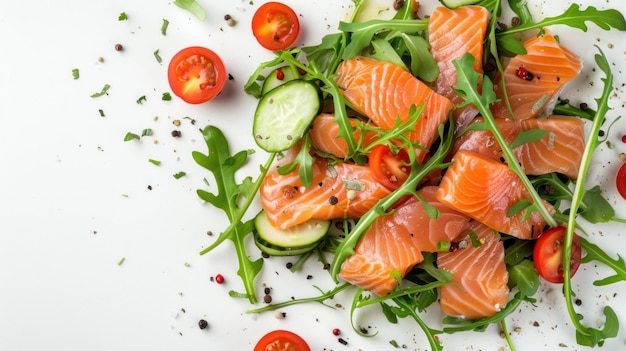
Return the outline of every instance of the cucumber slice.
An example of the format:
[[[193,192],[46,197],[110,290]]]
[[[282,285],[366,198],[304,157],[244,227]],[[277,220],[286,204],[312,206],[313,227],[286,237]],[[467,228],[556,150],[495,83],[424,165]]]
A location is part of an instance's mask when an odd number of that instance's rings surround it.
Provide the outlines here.
[[[288,67],[279,67],[270,73],[265,80],[263,85],[261,94],[264,95],[273,89],[279,86],[288,82],[296,79],[298,77],[293,72],[293,70]],[[279,70],[282,71],[283,79],[277,79],[277,73]]]
[[[260,99],[255,114],[253,128],[254,139],[259,147],[268,152],[280,152],[288,149],[301,139],[320,110],[321,106],[321,96],[318,86],[308,81],[297,79],[283,84],[271,90]]]
[[[307,247],[315,247],[319,242],[328,232],[331,220],[313,219],[306,222],[289,228],[285,230],[274,227],[270,222],[265,211],[261,210],[257,215],[254,220],[255,231],[263,242],[268,244],[286,249],[293,249]]]
[[[296,247],[287,248],[274,245],[271,244],[262,239],[256,231],[254,233],[254,241],[256,246],[263,252],[271,256],[296,256],[304,254],[316,248],[319,243],[315,243],[311,245]]]
[[[460,6],[471,5],[475,4],[481,1],[482,0],[440,0],[447,8],[454,9],[460,7]]]

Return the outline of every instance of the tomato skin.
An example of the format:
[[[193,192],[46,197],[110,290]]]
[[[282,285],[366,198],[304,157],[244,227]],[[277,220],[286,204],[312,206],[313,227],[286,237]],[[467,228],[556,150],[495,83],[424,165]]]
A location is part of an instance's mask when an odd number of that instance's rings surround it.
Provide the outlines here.
[[[554,283],[563,283],[564,279],[563,270],[563,257],[564,241],[566,230],[565,226],[557,226],[542,233],[536,241],[534,246],[533,257],[534,265],[540,276],[547,281]],[[570,277],[574,275],[580,264],[582,252],[578,235],[574,234],[572,242],[570,261]]]
[[[168,68],[168,81],[173,93],[188,103],[193,104],[200,104],[211,100],[217,96],[222,90],[227,79],[227,73],[223,62],[219,56],[213,51],[207,48],[196,46],[183,48],[171,58]]]
[[[253,34],[261,46],[269,50],[276,51],[287,49],[294,43],[298,36],[300,31],[300,25],[298,17],[294,11],[287,5],[277,2],[268,2],[259,7],[252,18],[252,30]]]
[[[626,162],[620,166],[620,167],[617,173],[616,180],[616,186],[619,193],[625,200],[626,198]]]
[[[407,179],[410,172],[410,160],[406,150],[402,149],[396,154],[386,145],[380,144],[375,146],[370,153],[368,163],[371,171],[377,181],[388,189],[392,191],[396,189]]]
[[[309,351],[311,350],[306,341],[296,334],[286,330],[275,330],[268,333],[261,338],[255,346],[254,351]]]

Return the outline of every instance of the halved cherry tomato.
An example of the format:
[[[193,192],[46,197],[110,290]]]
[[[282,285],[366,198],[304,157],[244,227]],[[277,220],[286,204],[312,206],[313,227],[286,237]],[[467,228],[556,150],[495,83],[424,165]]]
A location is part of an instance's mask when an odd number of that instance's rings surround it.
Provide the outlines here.
[[[174,94],[190,104],[197,104],[206,102],[217,96],[222,90],[227,79],[227,75],[225,67],[219,56],[211,50],[203,47],[186,47],[174,55],[169,64],[168,69],[168,78],[169,84]]]
[[[625,199],[626,199],[626,162],[620,166],[620,167],[617,173],[616,179],[616,183],[617,189],[620,195]]]
[[[536,241],[534,248],[533,255],[534,265],[541,277],[546,280],[553,283],[563,283],[564,278],[563,269],[563,260],[564,240],[566,229],[564,226],[557,226],[542,233]],[[570,261],[570,276],[573,276],[579,267],[581,258],[581,246],[577,235],[574,234],[571,250]]]
[[[369,155],[369,167],[376,180],[388,189],[392,191],[398,188],[407,178],[410,172],[410,160],[406,150],[402,149],[396,154],[386,145],[380,144],[373,147]]]
[[[285,330],[274,330],[263,336],[255,346],[254,351],[310,351],[310,348],[304,339],[292,332]]]
[[[295,12],[287,5],[277,2],[269,2],[262,5],[255,13],[252,19],[252,30],[255,37],[261,46],[269,50],[276,51],[287,49],[294,43],[298,36],[300,31],[300,26],[298,18]]]

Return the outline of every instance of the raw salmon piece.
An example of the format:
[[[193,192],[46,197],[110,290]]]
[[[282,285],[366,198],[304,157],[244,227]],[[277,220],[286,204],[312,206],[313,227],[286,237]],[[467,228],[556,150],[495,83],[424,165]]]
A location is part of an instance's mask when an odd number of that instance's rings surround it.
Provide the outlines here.
[[[335,79],[347,101],[357,110],[370,119],[375,124],[385,130],[392,129],[399,117],[404,123],[408,120],[411,106],[424,107],[422,114],[409,138],[425,149],[429,149],[437,138],[437,128],[448,120],[448,115],[453,108],[452,101],[437,93],[408,72],[396,65],[363,57],[344,60],[337,69],[337,75]],[[421,162],[426,155],[426,151],[417,150],[417,159]]]
[[[309,131],[312,143],[318,150],[335,156],[339,158],[345,158],[349,150],[346,142],[339,134],[340,129],[339,125],[335,120],[335,115],[328,113],[322,113],[315,118]],[[354,137],[359,144],[364,147],[370,144],[377,139],[378,135],[374,131],[363,134],[359,128],[355,128]],[[348,118],[353,127],[363,123],[355,118]]]
[[[554,115],[546,118],[535,118],[523,120],[496,119],[496,123],[508,143],[512,143],[520,132],[536,129],[542,129],[548,131],[547,135],[540,140],[523,144],[513,150],[525,174],[534,175],[539,175],[557,172],[576,180],[585,146],[585,136],[584,123],[580,118]],[[490,131],[482,130],[469,130],[456,140],[454,149],[473,151],[497,160],[504,160],[503,152]],[[478,117],[475,122],[483,122],[483,118]]]
[[[462,6],[455,9],[451,9],[441,6],[435,9],[430,17],[428,28],[429,35],[428,39],[431,46],[430,52],[437,63],[440,72],[434,86],[436,91],[449,99],[456,105],[461,105],[464,101],[453,89],[457,84],[456,70],[452,62],[461,58],[464,54],[469,53],[475,58],[474,68],[476,72],[483,73],[482,63],[484,42],[490,13],[483,6]],[[479,113],[475,105],[468,105],[454,110],[454,115],[456,130],[461,130]]]
[[[349,163],[338,163],[331,165],[325,158],[316,158],[312,167],[313,177],[312,187],[306,188],[302,183],[299,177],[297,169],[287,175],[281,175],[275,170],[268,172],[259,189],[261,204],[273,226],[284,229],[311,219],[357,218],[363,215],[382,198],[391,192],[378,183],[367,166],[362,166]]]
[[[580,58],[558,43],[548,30],[544,30],[544,34],[529,39],[523,44],[528,53],[517,55],[511,59],[504,70],[503,80],[513,113],[513,117],[509,112],[504,101],[504,94],[499,84],[495,84],[494,89],[497,96],[501,101],[490,106],[494,116],[503,118],[526,119],[536,117],[542,114],[549,115],[559,93],[565,84],[577,76],[582,69],[583,64]],[[496,82],[502,79],[497,77]]]
[[[443,177],[436,195],[440,202],[453,208],[494,229],[521,239],[535,239],[544,229],[546,222],[538,212],[533,212],[527,220],[523,218],[527,210],[519,212],[513,216],[508,217],[507,212],[511,206],[524,199],[532,201],[530,196],[518,176],[507,165],[474,152],[462,150],[457,152],[453,158],[453,163],[447,170]],[[545,206],[553,213],[554,209],[550,204],[544,201]]]
[[[372,292],[380,296],[385,295],[394,289],[411,268],[423,260],[422,252],[436,252],[438,242],[447,242],[454,241],[462,232],[469,221],[468,217],[439,203],[435,196],[437,187],[430,186],[422,188],[418,192],[427,203],[439,210],[440,216],[433,219],[428,216],[420,200],[414,197],[398,207],[391,213],[378,217],[362,236],[355,248],[355,253],[347,258],[342,265],[339,277],[346,281]]]
[[[509,289],[507,285],[508,275],[504,260],[504,247],[499,234],[494,230],[476,221],[472,221],[466,233],[474,232],[483,244],[477,248],[473,246],[468,236],[463,240],[468,246],[453,252],[438,253],[437,260],[438,268],[451,272],[453,276],[452,284],[443,286],[439,289],[440,295],[440,305],[445,314],[459,318],[476,319],[493,316],[508,302]]]

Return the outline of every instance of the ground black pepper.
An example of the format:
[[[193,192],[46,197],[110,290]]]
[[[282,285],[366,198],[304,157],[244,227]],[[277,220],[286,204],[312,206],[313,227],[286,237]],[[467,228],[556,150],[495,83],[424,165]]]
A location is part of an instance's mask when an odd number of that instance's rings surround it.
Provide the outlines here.
[[[337,197],[335,196],[330,196],[328,200],[328,202],[332,205],[336,205],[339,201]]]
[[[208,322],[206,320],[202,319],[200,319],[198,323],[199,328],[202,329],[206,329],[208,326]]]

